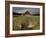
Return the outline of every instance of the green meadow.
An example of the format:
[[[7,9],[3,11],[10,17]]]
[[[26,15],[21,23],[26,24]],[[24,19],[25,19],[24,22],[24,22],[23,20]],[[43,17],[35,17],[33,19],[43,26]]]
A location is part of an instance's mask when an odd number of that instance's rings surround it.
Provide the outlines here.
[[[40,16],[13,16],[13,30],[21,30],[21,24],[28,25],[26,24],[30,24],[28,23],[35,25],[31,28],[33,28],[33,30],[37,30],[40,29]],[[30,28],[30,30],[31,30],[31,29]]]

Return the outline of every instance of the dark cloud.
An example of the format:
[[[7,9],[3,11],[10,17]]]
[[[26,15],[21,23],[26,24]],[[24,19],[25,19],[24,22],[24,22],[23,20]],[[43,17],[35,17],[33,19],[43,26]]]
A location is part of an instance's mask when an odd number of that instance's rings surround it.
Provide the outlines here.
[[[40,12],[40,8],[30,8],[18,7],[13,7],[13,12],[20,13],[26,13],[24,12],[28,11],[33,14],[39,14]]]

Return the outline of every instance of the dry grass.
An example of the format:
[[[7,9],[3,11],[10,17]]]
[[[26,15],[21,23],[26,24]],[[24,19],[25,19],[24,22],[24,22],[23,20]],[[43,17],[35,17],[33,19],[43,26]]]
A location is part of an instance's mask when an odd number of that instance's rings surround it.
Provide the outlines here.
[[[13,19],[13,30],[21,30],[21,24],[26,25],[30,24],[28,23],[35,25],[31,28],[33,28],[33,30],[37,30],[41,28],[39,28],[40,26],[40,21],[39,23],[40,19],[40,16],[27,16],[29,17],[25,16],[16,16],[18,17],[14,16]],[[26,28],[26,27],[25,26],[25,28]]]

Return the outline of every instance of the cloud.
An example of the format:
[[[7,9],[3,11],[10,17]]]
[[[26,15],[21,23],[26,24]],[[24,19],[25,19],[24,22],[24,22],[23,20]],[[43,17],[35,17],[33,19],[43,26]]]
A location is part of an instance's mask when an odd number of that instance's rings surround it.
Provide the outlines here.
[[[26,13],[24,12],[28,11],[33,14],[39,14],[40,13],[40,9],[38,8],[27,8],[17,7],[13,7],[13,12],[20,13]]]

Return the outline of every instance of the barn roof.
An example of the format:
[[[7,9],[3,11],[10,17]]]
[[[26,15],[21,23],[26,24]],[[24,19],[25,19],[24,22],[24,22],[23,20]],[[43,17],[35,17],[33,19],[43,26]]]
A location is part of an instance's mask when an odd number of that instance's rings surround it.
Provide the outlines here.
[[[28,11],[27,11],[23,14],[30,14],[30,15],[32,14]]]

